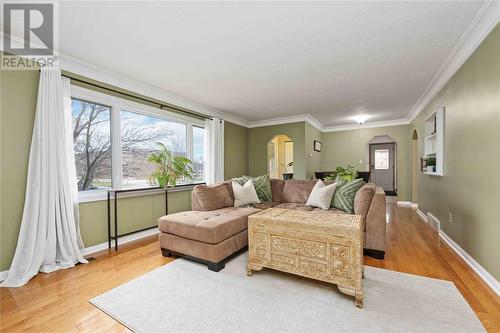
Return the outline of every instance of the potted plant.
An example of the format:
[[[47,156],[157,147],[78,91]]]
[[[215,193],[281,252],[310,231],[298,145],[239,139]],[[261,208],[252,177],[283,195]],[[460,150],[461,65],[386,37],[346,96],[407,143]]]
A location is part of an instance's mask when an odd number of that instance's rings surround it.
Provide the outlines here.
[[[330,175],[325,178],[329,180],[334,180],[338,177],[340,177],[344,179],[349,181],[355,179],[357,176],[357,171],[354,167],[349,164],[347,167],[339,166],[337,166],[333,174]]]
[[[148,157],[148,161],[156,166],[156,168],[149,178],[149,182],[154,185],[165,188],[171,186],[175,186],[178,180],[184,178],[192,179],[193,171],[191,166],[192,162],[188,158],[181,156],[174,156],[170,150],[161,142],[156,142],[160,149],[158,153],[153,153]]]
[[[436,158],[432,157],[426,159],[427,172],[435,172],[436,170]]]

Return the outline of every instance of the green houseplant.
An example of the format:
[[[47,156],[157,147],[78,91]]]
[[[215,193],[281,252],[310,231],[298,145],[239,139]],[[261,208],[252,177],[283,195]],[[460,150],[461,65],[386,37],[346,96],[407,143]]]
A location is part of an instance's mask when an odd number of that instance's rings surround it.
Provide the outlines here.
[[[340,177],[344,179],[349,181],[355,179],[357,176],[357,171],[354,167],[349,164],[347,167],[339,166],[337,166],[334,172],[330,175],[325,178],[329,180],[334,180],[338,177]]]
[[[430,157],[426,159],[426,166],[428,167],[427,171],[430,172],[435,172],[436,170],[436,158],[434,157]]]
[[[193,171],[191,166],[192,162],[188,158],[181,156],[174,156],[170,150],[161,142],[156,142],[160,149],[158,153],[153,153],[148,157],[148,161],[156,166],[156,168],[149,178],[149,182],[154,185],[161,187],[175,186],[179,179],[184,178],[192,179]]]

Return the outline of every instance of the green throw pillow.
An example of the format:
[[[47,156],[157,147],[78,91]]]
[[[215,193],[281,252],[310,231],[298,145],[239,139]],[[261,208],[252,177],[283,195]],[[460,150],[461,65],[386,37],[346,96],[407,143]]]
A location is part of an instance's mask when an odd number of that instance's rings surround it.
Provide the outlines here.
[[[253,183],[258,197],[261,202],[272,202],[272,194],[270,182],[268,174],[256,177],[244,176],[237,178],[231,179],[234,181],[243,186],[250,178]]]
[[[357,179],[350,181],[338,177],[336,180],[337,186],[334,195],[332,199],[331,206],[349,213],[354,213],[354,200],[356,193],[365,183],[362,179]]]

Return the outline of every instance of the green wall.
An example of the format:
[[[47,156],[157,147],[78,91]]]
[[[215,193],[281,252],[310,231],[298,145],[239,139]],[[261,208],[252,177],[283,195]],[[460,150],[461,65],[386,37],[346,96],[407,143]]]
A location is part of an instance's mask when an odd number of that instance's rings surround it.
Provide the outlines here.
[[[283,134],[288,136],[293,142],[294,147],[293,151],[294,161],[294,178],[299,179],[306,179],[305,143],[305,122],[298,122],[296,123],[282,124],[248,129],[248,171],[250,176],[255,176],[269,173],[268,172],[267,167],[267,144],[274,136]]]
[[[497,26],[440,92],[410,126],[410,134],[415,128],[419,134],[418,145],[419,156],[423,155],[423,122],[426,117],[439,107],[445,106],[444,153],[444,177],[435,177],[418,174],[418,208],[424,212],[430,212],[440,220],[443,231],[449,236],[498,280],[500,280],[500,197],[498,169],[500,162],[500,26]],[[449,213],[452,213],[452,222],[449,222]]]
[[[308,123],[305,123],[305,148],[306,170],[306,179],[314,179],[314,171],[323,171],[322,160],[324,152],[322,148],[322,152],[318,152],[314,150],[313,145],[314,140],[322,142],[323,140],[323,133]]]
[[[8,270],[15,250],[23,211],[29,153],[35,114],[39,72],[27,70],[13,71],[0,71],[1,94],[0,109],[0,145],[1,149],[0,170],[0,271]],[[127,198],[120,199],[119,206],[120,233],[155,225],[158,217],[164,215],[164,195],[157,194],[148,196]],[[80,224],[82,237],[86,247],[105,242],[107,238],[107,210],[105,201],[80,203]],[[176,212],[190,209],[190,191],[169,192],[169,212]],[[238,130],[230,131],[234,124],[230,124],[225,146],[229,147],[233,160],[239,149],[247,149],[246,134],[241,135],[236,139],[232,132],[238,133]],[[244,156],[240,171],[232,165],[229,169],[236,173],[246,173],[246,151],[242,150]],[[234,144],[238,139],[240,144]]]
[[[248,129],[244,127],[225,121],[224,126],[224,154],[225,158],[224,165],[224,174],[226,180],[248,174]]]
[[[396,168],[397,178],[398,200],[403,200],[405,201],[410,199],[410,171],[409,166],[410,136],[408,124],[407,125],[394,126],[375,128],[367,128],[355,130],[328,132],[323,133],[323,169],[326,171],[334,170],[336,166],[350,164],[360,170],[368,170],[368,163],[367,142],[377,135],[387,135],[393,138],[397,143],[397,163]],[[363,164],[359,164],[360,160],[362,160]]]

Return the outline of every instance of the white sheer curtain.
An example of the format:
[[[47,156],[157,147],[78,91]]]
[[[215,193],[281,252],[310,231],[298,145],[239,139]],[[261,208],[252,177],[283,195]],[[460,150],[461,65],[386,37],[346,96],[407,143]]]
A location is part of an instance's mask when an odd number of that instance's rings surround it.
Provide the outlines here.
[[[209,119],[205,120],[205,141],[204,153],[205,159],[204,164],[205,180],[207,184],[211,184],[223,181],[224,179],[224,121],[215,117],[213,120]]]
[[[78,227],[78,211],[75,164],[72,137],[71,102],[69,79],[62,78],[59,70],[42,68],[40,74],[35,120],[30,152],[24,208],[16,250],[7,278],[0,286],[5,287],[17,287],[25,284],[40,271],[46,273],[60,269],[72,267],[78,262],[87,263],[80,250],[83,246]]]

